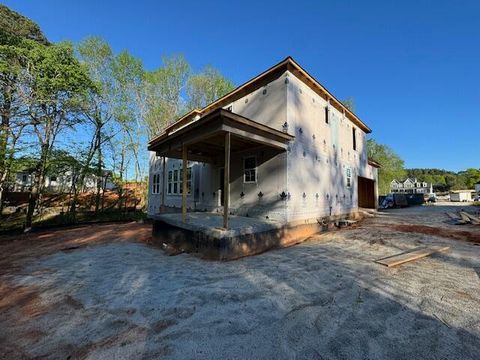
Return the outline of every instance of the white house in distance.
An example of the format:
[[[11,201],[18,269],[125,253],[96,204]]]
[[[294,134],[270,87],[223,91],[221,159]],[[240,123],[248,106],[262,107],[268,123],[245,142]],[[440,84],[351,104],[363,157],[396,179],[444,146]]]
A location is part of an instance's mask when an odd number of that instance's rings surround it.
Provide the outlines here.
[[[66,193],[72,190],[72,171],[66,171],[65,173],[46,176],[44,183],[44,189],[49,192],[58,193]],[[28,191],[32,185],[33,178],[33,174],[26,172],[20,172],[15,175],[15,182],[13,185],[13,191],[18,192]],[[111,190],[115,188],[112,177],[112,171],[104,170],[102,180],[102,189]],[[97,185],[97,175],[86,175],[84,183],[84,191],[92,191],[96,189]]]
[[[149,142],[150,160],[148,214],[153,217],[167,208],[194,211],[220,212],[224,214],[224,227],[228,228],[228,217],[232,215],[273,220],[283,224],[298,224],[317,223],[320,218],[353,215],[362,207],[377,208],[377,163],[367,160],[366,136],[372,130],[290,57],[289,57],[204,108],[191,111]]]
[[[399,181],[395,179],[391,181],[390,188],[391,193],[400,193],[421,194],[428,194],[433,192],[432,185],[425,182],[421,182],[414,178],[408,178],[403,181]]]

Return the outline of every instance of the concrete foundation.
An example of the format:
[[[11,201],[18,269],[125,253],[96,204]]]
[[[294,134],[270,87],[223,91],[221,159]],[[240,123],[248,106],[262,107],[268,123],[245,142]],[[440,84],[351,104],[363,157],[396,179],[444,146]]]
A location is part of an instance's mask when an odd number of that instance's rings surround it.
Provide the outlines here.
[[[188,213],[186,223],[181,222],[181,214],[164,214],[152,216],[153,222],[153,243],[165,244],[189,253],[197,253],[204,258],[216,260],[232,260],[242,257],[261,253],[270,249],[290,246],[304,241],[314,234],[327,230],[334,227],[334,221],[340,217],[320,219],[314,222],[301,224],[299,223],[286,225],[278,222],[238,216],[230,216],[229,223],[231,227],[227,230],[222,228],[222,215],[210,213]],[[352,214],[343,218],[353,218]]]

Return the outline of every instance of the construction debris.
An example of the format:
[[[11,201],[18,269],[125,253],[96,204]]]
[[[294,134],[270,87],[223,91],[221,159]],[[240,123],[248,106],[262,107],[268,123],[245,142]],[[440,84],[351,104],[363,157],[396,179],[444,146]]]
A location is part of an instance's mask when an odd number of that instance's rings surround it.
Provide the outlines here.
[[[480,218],[475,217],[475,216],[463,211],[459,212],[459,213],[463,220],[468,221],[468,220],[473,224],[479,225],[480,223]]]
[[[388,267],[392,267],[398,265],[425,257],[435,253],[445,251],[449,249],[449,246],[432,246],[428,247],[420,247],[398,254],[381,259],[375,260],[375,262]]]
[[[455,225],[460,225],[471,224],[480,225],[480,218],[477,217],[464,211],[459,211],[457,216],[457,214],[450,212],[448,212],[444,213],[453,220]]]
[[[339,227],[344,226],[349,226],[354,224],[358,222],[357,221],[345,219],[342,219],[338,220],[338,225]]]

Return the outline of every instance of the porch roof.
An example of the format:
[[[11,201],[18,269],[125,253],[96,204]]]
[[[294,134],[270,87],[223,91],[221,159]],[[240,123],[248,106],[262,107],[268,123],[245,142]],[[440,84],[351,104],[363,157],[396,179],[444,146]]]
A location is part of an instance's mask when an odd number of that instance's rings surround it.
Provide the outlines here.
[[[288,142],[295,138],[288,134],[252,120],[224,109],[220,108],[207,114],[194,122],[189,123],[173,132],[166,132],[149,142],[148,150],[155,151],[158,156],[164,156],[170,158],[182,158],[182,147],[185,146],[188,150],[188,159],[204,162],[214,162],[220,156],[224,154],[224,143],[225,133],[231,133],[231,151],[236,152],[246,150],[261,145],[284,151],[288,148]]]

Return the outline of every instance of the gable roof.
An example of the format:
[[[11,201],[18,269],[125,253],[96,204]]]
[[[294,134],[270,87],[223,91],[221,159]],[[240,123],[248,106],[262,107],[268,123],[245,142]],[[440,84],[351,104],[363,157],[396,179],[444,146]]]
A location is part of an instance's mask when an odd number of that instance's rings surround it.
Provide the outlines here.
[[[319,95],[325,99],[330,100],[330,104],[340,111],[345,113],[345,116],[348,118],[361,129],[367,133],[371,133],[371,129],[354,113],[344,105],[319,82],[298,64],[293,58],[289,56],[285,59],[218,99],[201,109],[195,109],[179,118],[176,122],[166,128],[164,132],[168,134],[177,130],[194,120],[198,116],[203,116],[212,111],[220,107],[227,105],[232,102],[239,99],[276,79],[286,71],[291,72]],[[151,141],[155,140],[155,136]]]

